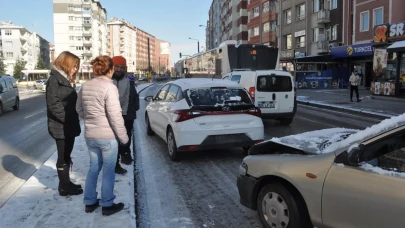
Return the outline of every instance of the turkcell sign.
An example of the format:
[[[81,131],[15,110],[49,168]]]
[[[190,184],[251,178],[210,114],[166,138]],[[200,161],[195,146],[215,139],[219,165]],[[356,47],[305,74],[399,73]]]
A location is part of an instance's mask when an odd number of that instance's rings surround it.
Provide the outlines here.
[[[331,48],[331,54],[332,58],[346,58],[351,57],[368,56],[373,54],[373,48],[372,43],[363,43],[365,44],[360,44],[345,46]]]

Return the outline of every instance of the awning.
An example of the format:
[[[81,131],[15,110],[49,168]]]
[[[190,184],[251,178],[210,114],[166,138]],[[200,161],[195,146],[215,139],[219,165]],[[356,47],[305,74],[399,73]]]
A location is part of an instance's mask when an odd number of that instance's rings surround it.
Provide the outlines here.
[[[394,43],[387,48],[387,51],[392,52],[394,52],[405,51],[405,40],[403,41],[398,41]]]

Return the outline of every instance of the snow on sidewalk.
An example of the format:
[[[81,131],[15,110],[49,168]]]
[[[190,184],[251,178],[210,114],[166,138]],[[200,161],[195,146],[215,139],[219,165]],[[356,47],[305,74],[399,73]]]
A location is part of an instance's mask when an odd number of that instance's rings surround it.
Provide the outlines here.
[[[122,202],[125,204],[124,210],[110,216],[103,216],[101,212],[101,207],[97,208],[93,213],[84,213],[85,206],[83,203],[83,195],[63,197],[59,195],[57,188],[59,183],[56,170],[57,153],[54,153],[22,186],[7,202],[0,210],[0,228],[38,228],[53,227],[86,228],[95,227],[99,228],[120,227],[136,227],[134,192],[134,178],[133,165],[121,165],[129,171],[124,175],[116,175],[114,193],[116,196],[115,203]],[[84,189],[84,185],[89,165],[89,156],[84,136],[84,130],[80,136],[76,138],[75,145],[72,155],[74,164],[71,173],[71,178],[74,183],[81,184]],[[97,190],[99,199],[101,196],[101,184],[102,170],[99,176]]]

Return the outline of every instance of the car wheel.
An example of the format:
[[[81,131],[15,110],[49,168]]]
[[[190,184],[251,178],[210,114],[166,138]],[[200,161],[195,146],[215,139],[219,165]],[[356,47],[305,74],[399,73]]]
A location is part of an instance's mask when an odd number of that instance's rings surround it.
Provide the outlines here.
[[[3,106],[1,102],[0,103],[0,117],[3,113]]]
[[[258,214],[261,222],[264,227],[271,228],[284,228],[301,227],[303,228],[310,227],[308,223],[309,219],[306,218],[306,210],[299,201],[287,188],[282,185],[278,183],[275,183],[266,185],[261,189],[257,200],[257,204]]]
[[[17,96],[15,103],[15,105],[13,107],[14,110],[19,110],[20,105],[19,100],[19,99]]]
[[[178,155],[177,147],[174,134],[171,128],[169,128],[167,135],[167,141],[169,156],[172,161],[174,161],[178,160],[179,156]]]
[[[290,125],[292,123],[293,119],[294,118],[282,118],[284,119],[280,119],[280,123],[283,125]]]
[[[152,129],[150,125],[150,123],[148,115],[146,113],[145,118],[146,126],[147,130],[146,128],[147,134],[149,136],[153,136],[155,134]]]

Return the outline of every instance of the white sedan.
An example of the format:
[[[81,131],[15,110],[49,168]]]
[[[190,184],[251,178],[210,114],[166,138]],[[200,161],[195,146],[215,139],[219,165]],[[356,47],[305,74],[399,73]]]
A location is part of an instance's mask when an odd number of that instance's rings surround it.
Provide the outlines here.
[[[206,79],[181,79],[167,83],[159,90],[155,96],[144,97],[146,101],[150,102],[146,108],[145,117],[148,135],[154,135],[155,133],[168,143],[168,147],[169,155],[172,160],[178,160],[178,152],[186,151],[205,150],[238,147],[242,147],[246,151],[252,146],[262,141],[264,137],[264,130],[263,123],[260,117],[261,113],[259,109],[255,107],[245,89],[240,85],[230,81]]]

